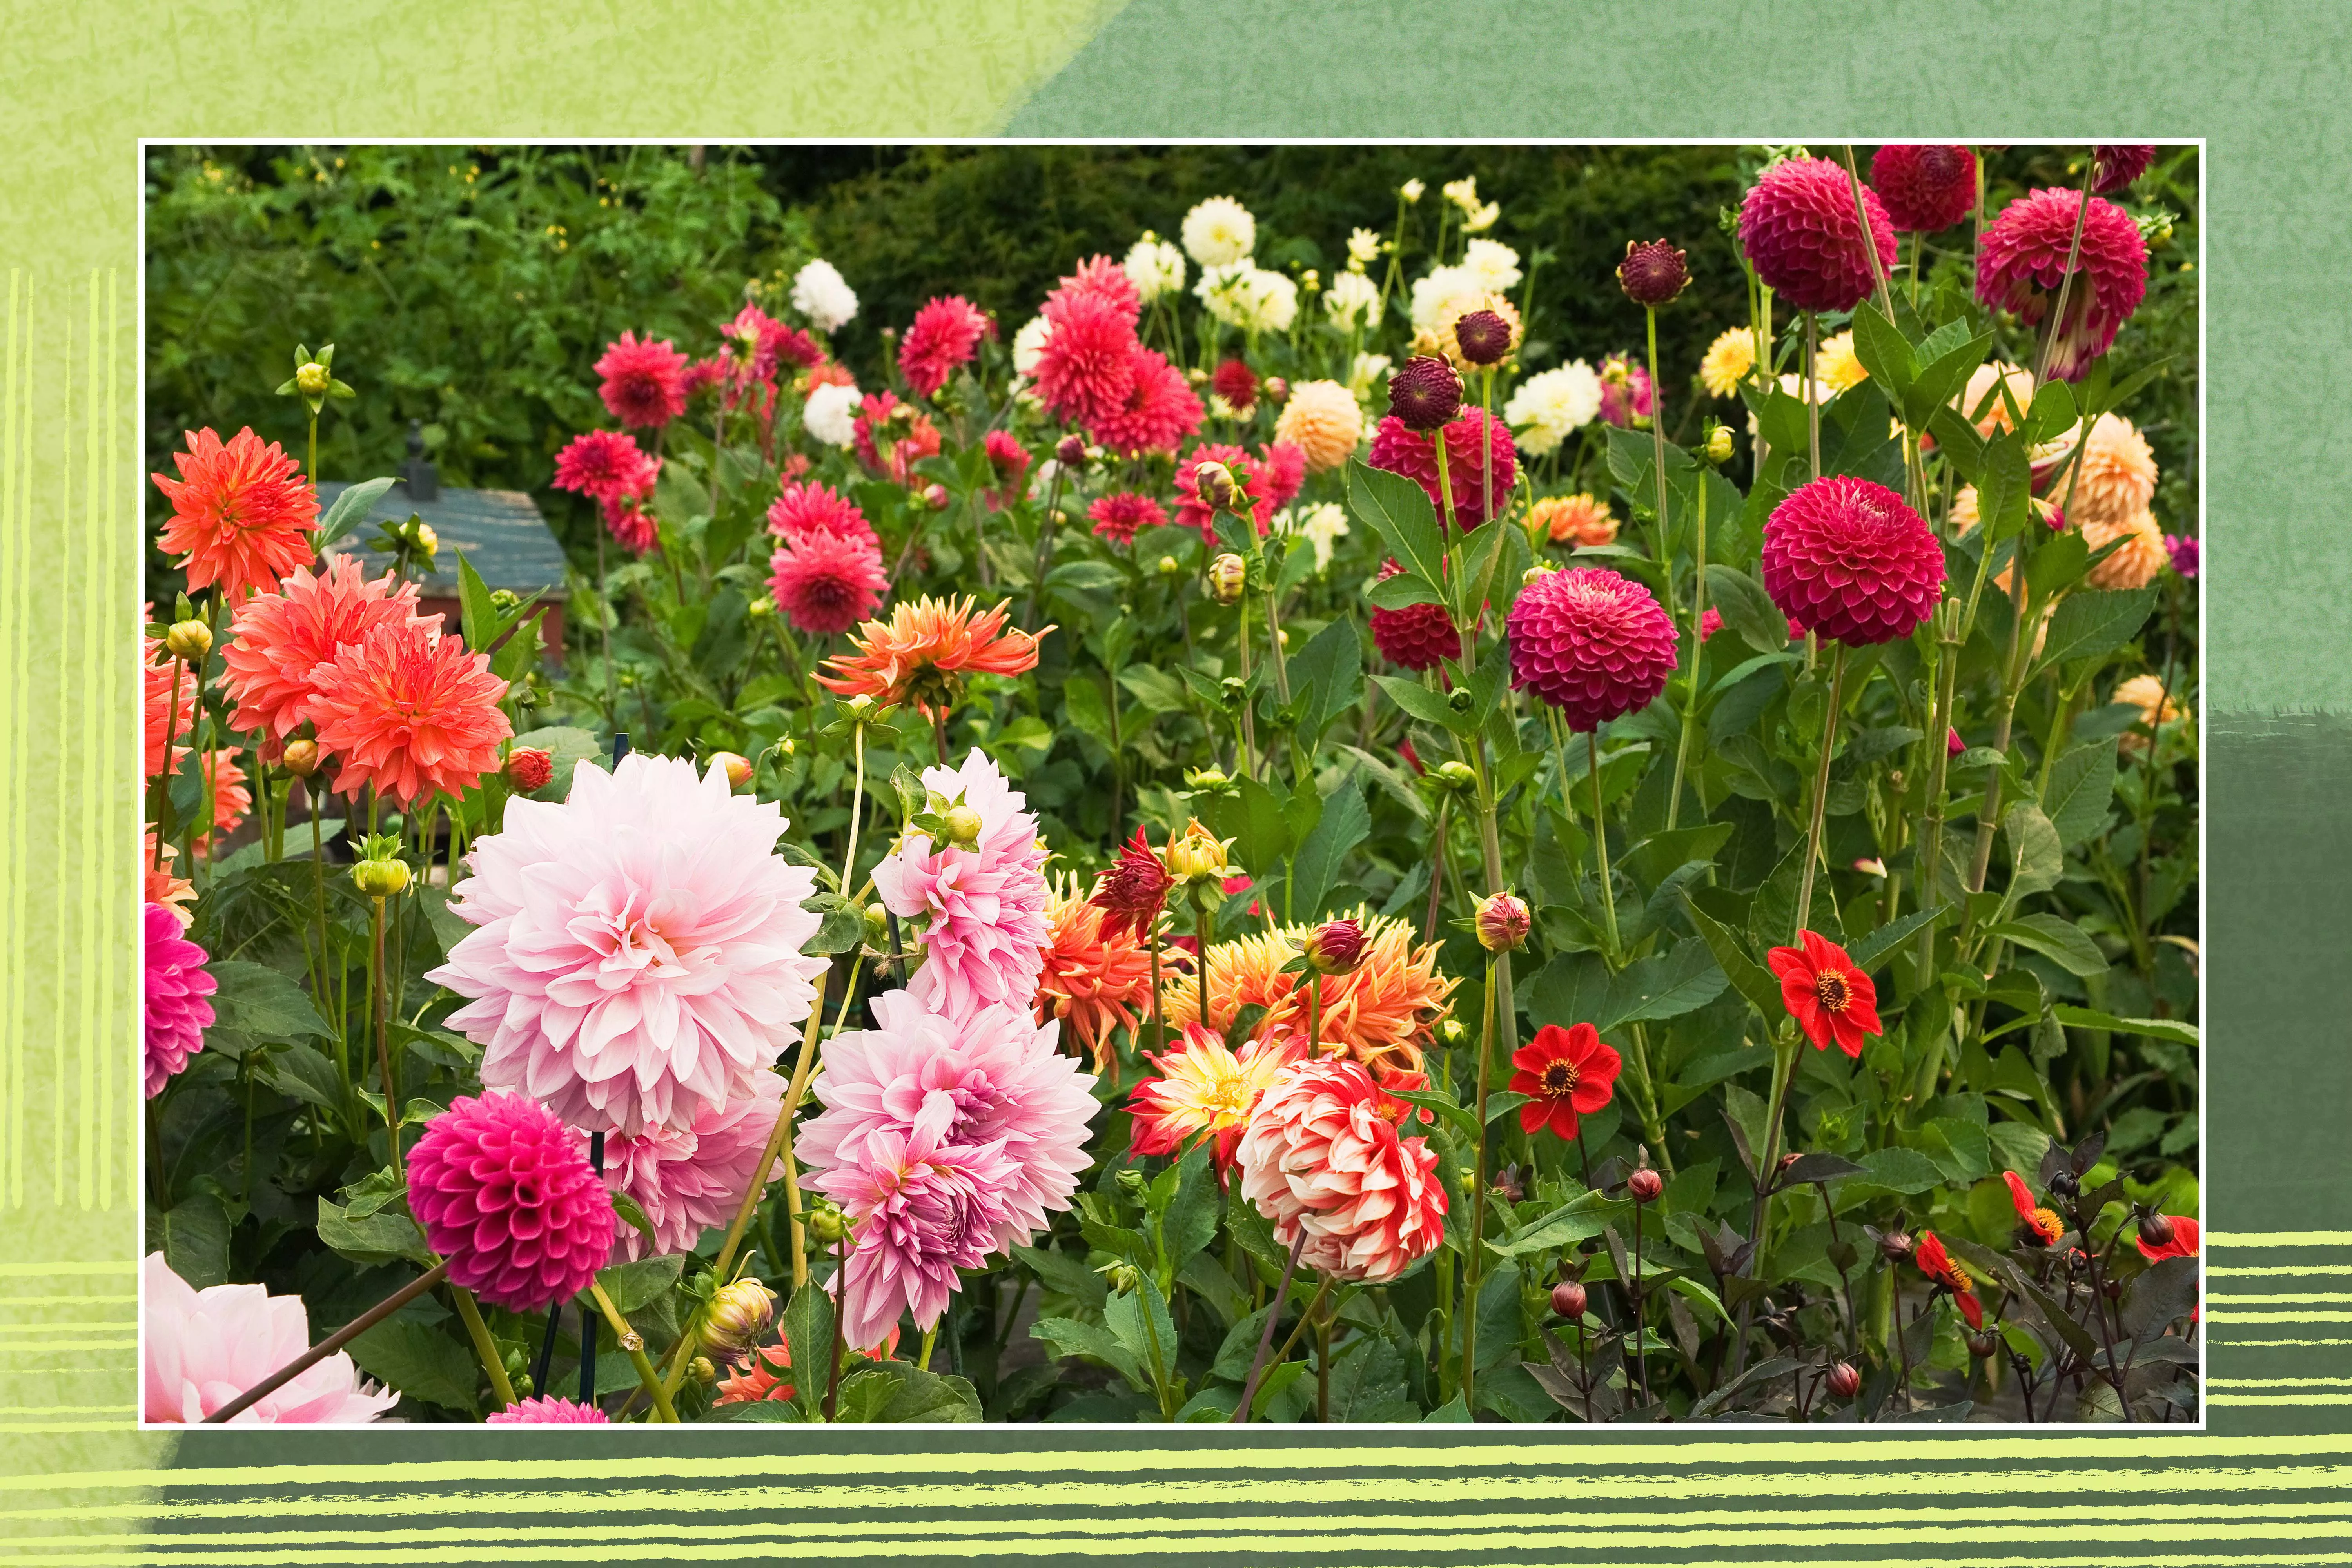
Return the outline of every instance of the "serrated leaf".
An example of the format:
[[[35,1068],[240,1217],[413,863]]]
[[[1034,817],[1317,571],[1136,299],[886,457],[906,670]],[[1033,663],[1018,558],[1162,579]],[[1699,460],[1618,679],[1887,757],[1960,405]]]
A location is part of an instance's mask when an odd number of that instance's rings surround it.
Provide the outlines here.
[[[1728,981],[1768,1021],[1780,1017],[1782,1006],[1780,984],[1768,970],[1750,960],[1738,937],[1703,911],[1685,896],[1685,911]]]
[[[1454,713],[1444,697],[1427,689],[1419,680],[1407,677],[1378,675],[1373,679],[1396,705],[1412,718],[1451,731],[1460,727],[1463,716]]]
[[[1729,566],[1711,563],[1706,567],[1709,605],[1722,614],[1726,624],[1759,655],[1786,654],[1790,640],[1788,628],[1789,617],[1781,612],[1762,585],[1752,577]]]
[[[228,1282],[227,1248],[232,1227],[221,1200],[212,1193],[197,1192],[165,1212],[150,1203],[145,1209],[145,1243],[152,1248],[162,1251],[172,1271],[198,1290]]]
[[[1370,468],[1358,458],[1349,464],[1347,487],[1349,510],[1388,544],[1391,553],[1412,574],[1432,583],[1444,581],[1445,552],[1438,521],[1426,493],[1411,479]]]
[[[1705,941],[1685,940],[1664,953],[1640,960],[1620,973],[1611,989],[1609,1021],[1600,1026],[1608,1028],[1633,1022],[1675,1018],[1706,1005],[1722,993],[1727,977]]]
[[[1938,905],[1930,909],[1916,911],[1886,925],[1876,928],[1856,940],[1849,946],[1848,956],[1856,968],[1867,971],[1887,954],[1897,950],[1925,926],[1940,921],[1952,910],[1950,905]]]
[[[2012,871],[2008,896],[2011,902],[2054,887],[2064,873],[2063,847],[2055,826],[2036,805],[2021,801],[2002,816],[2002,831],[2011,853]]]
[[[476,1413],[478,1373],[473,1354],[442,1328],[396,1317],[375,1325],[348,1342],[349,1354],[362,1371],[416,1399],[470,1414]]]
[[[596,1278],[618,1310],[626,1314],[648,1306],[675,1284],[681,1274],[684,1256],[672,1253],[612,1266],[601,1270]]]
[[[313,549],[321,553],[362,523],[373,507],[396,481],[394,478],[382,477],[349,485],[337,496],[321,519],[312,541]]]
[[[2039,661],[2044,668],[2107,656],[2137,635],[2155,605],[2160,587],[2152,584],[2134,590],[2074,592],[2062,601],[2052,616]]]
[[[2112,738],[2087,742],[2064,752],[2053,764],[2042,807],[2063,847],[2088,840],[2107,818],[2116,777],[2117,748]]]

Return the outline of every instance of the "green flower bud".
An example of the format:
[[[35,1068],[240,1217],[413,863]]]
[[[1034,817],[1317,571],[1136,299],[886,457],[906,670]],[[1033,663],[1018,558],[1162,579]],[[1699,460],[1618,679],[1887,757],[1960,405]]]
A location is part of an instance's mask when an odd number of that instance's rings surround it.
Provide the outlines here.
[[[208,655],[213,644],[213,633],[204,622],[191,619],[175,623],[169,629],[164,639],[166,648],[175,658],[193,665],[199,663]]]
[[[395,858],[362,860],[353,866],[352,873],[353,884],[362,896],[378,900],[395,897],[404,891],[411,880],[411,870],[404,861]]]
[[[950,845],[959,848],[974,851],[984,826],[980,814],[971,806],[959,803],[940,815]]]

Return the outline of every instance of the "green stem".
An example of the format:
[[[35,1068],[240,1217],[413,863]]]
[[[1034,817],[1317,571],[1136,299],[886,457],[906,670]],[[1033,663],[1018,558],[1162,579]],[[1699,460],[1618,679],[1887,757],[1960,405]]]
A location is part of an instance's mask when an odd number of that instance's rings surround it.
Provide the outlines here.
[[[593,1301],[615,1334],[617,1342],[630,1358],[645,1391],[649,1394],[660,1421],[676,1425],[678,1419],[669,1394],[644,1350],[643,1340],[612,1301],[601,1284],[592,1279],[588,1289]]]
[[[1670,487],[1665,469],[1663,384],[1659,376],[1655,308],[1645,308],[1648,370],[1653,394],[1652,425],[1654,438],[1653,485],[1658,531],[1658,548],[1669,619],[1674,616],[1674,589],[1668,507]]]
[[[1822,856],[1821,846],[1825,813],[1825,799],[1843,696],[1843,681],[1847,650],[1844,644],[1838,643],[1832,661],[1827,707],[1815,779],[1808,838],[1808,852],[1801,879],[1791,944],[1801,944],[1801,934],[1809,924],[1810,908],[1816,873]]]
[[[372,1028],[382,1076],[391,1164],[397,1185],[405,1185],[400,1133],[401,1110],[388,1047],[383,976],[384,962],[384,900],[380,897],[372,899],[370,976],[369,983]]]
[[[1695,544],[1695,589],[1692,620],[1691,666],[1665,825],[1670,833],[1676,827],[1685,779],[1696,730],[1706,596],[1706,518],[1707,487],[1703,481],[1698,487]]]
[[[1489,956],[1484,991],[1476,1082],[1476,1114],[1481,1127],[1473,1169],[1472,1223],[1465,1271],[1464,1296],[1460,1310],[1463,1345],[1459,1387],[1466,1406],[1472,1395],[1477,1321],[1476,1302],[1483,1268],[1483,1240],[1487,1189],[1486,1118],[1490,1082],[1496,1007],[1496,958]]]
[[[516,1404],[516,1394],[503,1365],[503,1362],[482,1318],[472,1293],[464,1287],[452,1285],[450,1289],[453,1301],[467,1332],[501,1409]]]
[[[1597,730],[1588,731],[1588,765],[1592,798],[1592,828],[1608,947],[1605,955],[1612,971],[1620,966],[1621,958],[1619,931],[1615,912],[1597,752]]]

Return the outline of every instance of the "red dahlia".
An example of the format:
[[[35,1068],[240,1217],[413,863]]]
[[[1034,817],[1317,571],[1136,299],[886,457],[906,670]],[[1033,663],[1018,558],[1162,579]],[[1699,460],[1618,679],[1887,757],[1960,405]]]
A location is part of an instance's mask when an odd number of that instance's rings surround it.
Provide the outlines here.
[[[1118,492],[1102,497],[1092,503],[1087,514],[1097,535],[1117,544],[1130,544],[1139,528],[1164,526],[1168,521],[1167,513],[1157,500],[1137,492]]]
[[[1976,157],[1966,146],[1930,144],[1892,144],[1880,148],[1872,160],[1871,184],[1885,208],[1893,228],[1899,232],[1935,233],[1958,223],[1973,210],[1976,199]]]
[[[2011,1196],[2013,1206],[2019,1217],[2021,1238],[2030,1237],[2033,1245],[2044,1247],[2054,1246],[2065,1232],[2064,1223],[2052,1209],[2036,1204],[2030,1188],[2021,1176],[2013,1172],[2003,1172],[2003,1177]]]
[[[1411,357],[1391,378],[1389,416],[1409,430],[1423,434],[1447,424],[1462,407],[1463,387],[1460,374],[1444,359],[1432,354]]]
[[[1850,646],[1883,644],[1909,635],[1936,608],[1945,577],[1944,552],[1928,525],[1895,492],[1873,482],[1844,475],[1814,479],[1790,495],[1772,512],[1764,530],[1761,561],[1762,581],[1777,605],[1791,619],[1793,637],[1807,630]]]
[[[604,379],[598,392],[609,413],[624,426],[641,428],[659,428],[684,412],[688,395],[688,360],[668,340],[639,340],[626,330],[605,351],[593,368]]]
[[[2064,319],[2055,325],[2050,348],[2050,375],[2073,382],[2087,372],[2092,362],[2106,353],[2121,326],[2139,306],[2147,288],[2147,252],[2137,224],[2119,206],[2094,195],[2082,225],[2079,272],[2067,294]],[[2029,326],[2042,322],[2064,279],[2083,197],[2079,191],[2043,187],[2012,203],[1986,226],[1978,261],[1976,298],[1990,308],[2010,310]]]
[[[1508,426],[1476,408],[1464,410],[1444,430],[1455,524],[1466,532],[1506,510],[1517,479],[1515,446]],[[1367,460],[1371,467],[1413,479],[1444,516],[1433,438],[1415,433],[1392,415],[1382,418],[1376,429]],[[1491,481],[1486,467],[1491,464]]]
[[[1124,929],[1139,941],[1148,938],[1160,919],[1173,881],[1160,857],[1150,847],[1144,829],[1139,826],[1132,840],[1121,846],[1118,857],[1102,876],[1089,901],[1106,911],[1102,928],[1106,936]]]
[[[1564,1029],[1556,1025],[1542,1026],[1529,1043],[1513,1053],[1509,1089],[1530,1098],[1518,1110],[1521,1130],[1531,1133],[1542,1126],[1564,1140],[1579,1137],[1580,1117],[1594,1114],[1609,1103],[1622,1063],[1618,1053],[1600,1040],[1595,1026],[1587,1021]]]
[[[1436,668],[1444,658],[1459,656],[1462,639],[1444,605],[1425,603],[1397,609],[1373,607],[1370,612],[1370,630],[1378,651],[1393,665],[1418,672]],[[1382,563],[1378,581],[1401,574],[1403,569],[1393,558]]]
[[[935,395],[957,368],[973,359],[980,342],[995,336],[995,323],[988,315],[960,296],[935,298],[918,310],[899,346],[899,366],[910,388],[926,398]]]
[[[1258,385],[1256,375],[1246,363],[1238,359],[1228,359],[1218,365],[1211,380],[1212,390],[1237,413],[1245,413],[1253,407],[1256,400]]]
[[[2107,195],[2125,189],[2143,175],[2153,163],[2157,150],[2154,145],[2125,144],[2121,145],[2099,145],[2095,148],[2095,174],[2092,190],[2095,195]]]
[[[1768,168],[1744,199],[1739,222],[1739,242],[1760,279],[1798,309],[1817,311],[1851,310],[1874,289],[1876,276],[1862,236],[1851,179],[1845,170],[1826,160],[1797,156]],[[1880,198],[1865,188],[1862,200],[1870,216],[1871,239],[1881,270],[1892,268],[1898,258],[1893,227]]]
[[[1773,948],[1768,954],[1768,966],[1781,982],[1783,1005],[1816,1047],[1823,1049],[1833,1044],[1850,1058],[1860,1058],[1866,1037],[1885,1032],[1875,1008],[1875,986],[1865,973],[1855,967],[1843,949],[1813,931],[1801,932],[1801,945]]]
[[[1591,732],[1602,723],[1643,708],[1659,695],[1677,664],[1677,636],[1672,621],[1645,586],[1609,571],[1581,568],[1545,574],[1521,590],[1506,621],[1515,687],[1530,690],[1559,710],[1571,731]]]
[[[1159,352],[1137,346],[1130,351],[1124,393],[1111,403],[1097,410],[1087,422],[1097,443],[1116,453],[1165,452],[1172,454],[1183,440],[1197,433],[1204,414],[1203,405],[1182,374]]]

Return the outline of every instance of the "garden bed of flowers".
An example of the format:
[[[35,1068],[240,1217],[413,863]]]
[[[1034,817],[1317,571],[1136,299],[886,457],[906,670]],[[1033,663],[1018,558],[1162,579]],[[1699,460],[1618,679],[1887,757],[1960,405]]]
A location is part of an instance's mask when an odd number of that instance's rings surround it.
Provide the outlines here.
[[[942,290],[860,373],[829,346],[860,308],[851,279],[814,260],[690,343],[622,331],[594,367],[608,421],[562,446],[552,482],[601,517],[596,564],[568,585],[569,647],[542,661],[538,609],[457,563],[458,614],[425,615],[418,584],[450,556],[420,519],[364,530],[390,479],[316,493],[318,426],[368,367],[297,347],[281,437],[195,430],[156,479],[174,584],[147,628],[144,1417],[154,1422],[2194,1421],[2198,1415],[2196,540],[2155,517],[2158,466],[2131,409],[2161,364],[2116,370],[2168,219],[2133,202],[2155,147],[2082,149],[2077,181],[1989,206],[1976,149],[1746,149],[1750,184],[1719,233],[1628,239],[1611,289],[1646,312],[1647,342],[1560,347],[1527,367],[1528,270],[1470,178],[1403,187],[1329,270],[1260,267],[1256,219],[1221,196],[1068,273],[1018,322]],[[1696,365],[1659,363],[1656,335],[1702,246],[1737,257],[1747,300]]]

